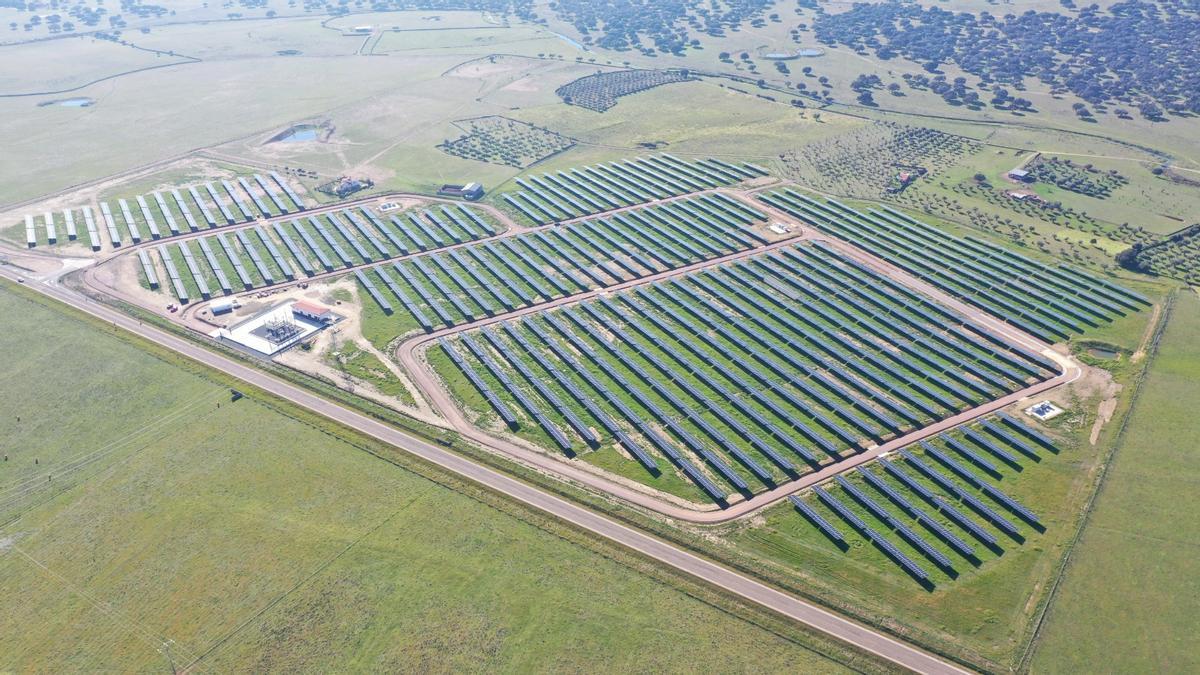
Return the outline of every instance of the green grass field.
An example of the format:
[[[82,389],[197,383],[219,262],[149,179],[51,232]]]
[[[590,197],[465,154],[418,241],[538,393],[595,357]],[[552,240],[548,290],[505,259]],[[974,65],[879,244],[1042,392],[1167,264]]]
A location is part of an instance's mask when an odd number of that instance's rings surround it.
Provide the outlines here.
[[[1187,673],[1200,670],[1200,652],[1195,629],[1200,610],[1200,566],[1194,552],[1200,536],[1200,511],[1196,503],[1196,453],[1195,414],[1200,402],[1200,297],[1188,290],[1180,294],[1126,428],[1112,466],[1049,613],[1032,665],[1033,672],[1138,672]]]
[[[81,36],[69,39],[18,45],[0,46],[0,59],[9,64],[25,61],[34,67],[27,68],[6,68],[0,78],[0,95],[22,95],[64,91],[80,87],[99,80],[146,68],[185,62],[183,58],[142,51],[110,41]],[[25,100],[26,105],[33,105],[30,98]]]
[[[293,121],[318,115],[340,106],[356,106],[396,81],[432,78],[462,58],[454,57],[419,59],[383,58],[372,68],[364,69],[359,58],[331,56],[300,59],[281,57],[259,59],[255,68],[247,69],[244,60],[214,60],[137,73],[82,90],[79,95],[93,96],[98,103],[90,108],[34,107],[25,98],[0,100],[0,111],[9,121],[0,133],[6,152],[0,162],[0,171],[16,178],[0,188],[0,202],[32,197],[193,150],[253,134],[257,145],[263,137]],[[306,96],[293,96],[297,81],[305,81]],[[35,63],[34,57],[21,52],[17,63]],[[55,135],[64,125],[71,125],[72,133]],[[46,147],[47,134],[54,135],[54,148]],[[105,143],[94,142],[99,135],[106,139]],[[11,49],[32,49],[25,44]]]
[[[414,405],[415,401],[409,389],[373,354],[360,348],[357,344],[346,342],[325,355],[327,363],[351,376],[367,383],[382,394],[396,398],[406,405]]]
[[[345,436],[285,406],[252,399],[229,404],[224,382],[0,288],[1,344],[12,365],[0,388],[7,412],[0,421],[0,636],[0,670],[150,670],[203,657],[199,669],[596,670],[834,670],[765,622],[735,619],[706,590],[666,583],[623,555],[437,475],[412,473],[360,452],[370,442]],[[948,107],[928,92],[876,93],[879,108],[858,107],[848,84],[866,72],[894,81],[920,67],[836,48],[778,71],[761,53],[816,44],[810,31],[796,45],[788,32],[813,11],[777,0],[779,19],[706,37],[684,57],[576,49],[551,31],[582,37],[555,17],[544,26],[480,12],[382,12],[261,18],[267,7],[220,8],[187,0],[162,0],[171,16],[132,22],[119,38],[147,50],[173,50],[200,62],[85,37],[1,45],[0,94],[59,90],[150,65],[70,94],[0,98],[0,204],[21,201],[145,166],[144,174],[101,184],[97,196],[110,200],[223,175],[299,167],[320,173],[303,191],[341,175],[373,178],[376,191],[434,192],[442,183],[483,182],[493,204],[521,170],[449,155],[437,146],[462,134],[454,120],[499,114],[580,140],[532,169],[533,174],[664,151],[679,156],[750,160],[814,190],[875,201],[879,174],[902,164],[879,121],[926,127],[972,139],[968,153],[914,159],[931,173],[888,201],[953,232],[988,238],[1041,261],[1074,263],[1158,299],[1166,285],[1117,270],[1112,256],[1129,245],[1121,222],[1161,235],[1196,219],[1200,189],[1151,174],[1167,152],[1183,176],[1200,166],[1197,119],[1085,123],[1035,81],[1026,94],[1041,112],[1025,116]],[[1082,333],[1068,345],[1083,360],[1109,369],[1124,390],[1097,447],[1086,441],[1100,398],[1094,390],[1073,391],[1068,413],[1051,425],[1066,449],[1003,483],[1052,524],[1048,531],[928,592],[868,546],[838,552],[788,505],[735,525],[703,530],[698,546],[787,587],[995,671],[1018,665],[1130,400],[1139,364],[1131,361],[1152,314],[1148,310]],[[1070,566],[1032,663],[1034,671],[1196,671],[1194,516],[1187,508],[1195,391],[1200,300],[1181,297],[1106,486]],[[1119,171],[1130,179],[1104,200],[1038,184],[1038,194],[1083,213],[1060,222],[1008,202],[1003,174],[1034,151]],[[628,96],[605,114],[561,103],[556,87],[622,62],[640,68],[680,67],[765,80],[766,88],[713,75]],[[611,445],[580,452],[579,460],[688,499],[705,501],[697,487],[671,470],[653,478]],[[363,336],[381,350],[420,327],[399,302],[390,316],[361,291]],[[435,346],[427,355],[457,398],[485,428],[496,414]],[[53,209],[63,237],[61,209],[92,200],[88,195],[3,213],[0,237],[24,245],[23,213]],[[360,350],[344,367],[386,393],[406,394],[375,358]],[[819,90],[818,76],[828,76],[836,103],[795,108],[786,81]],[[319,143],[267,143],[272,136],[296,123],[320,124],[330,135]],[[818,173],[816,160],[789,167],[784,157],[807,147],[845,160]],[[987,0],[918,1],[950,10],[996,11]],[[1060,10],[1055,0],[1019,0],[1004,11]],[[546,433],[528,419],[519,437],[552,448]],[[74,95],[96,100],[89,108],[36,105]],[[1122,357],[1106,361],[1086,354],[1095,346],[1116,346]],[[176,246],[169,245],[192,296],[196,291]],[[40,29],[5,33],[11,42],[44,36]],[[8,7],[0,13],[25,22],[30,12]],[[371,36],[345,34],[359,24],[375,27]],[[174,294],[158,262],[165,302]]]
[[[437,672],[481,667],[491,671],[582,670],[605,664],[617,669],[693,671],[699,663],[721,663],[725,668],[833,672],[841,667],[782,635],[734,617],[699,588],[683,592],[620,553],[561,534],[556,526],[472,489],[456,492],[444,476],[431,480],[361,450],[354,435],[339,435],[303,413],[254,396],[230,404],[224,385],[201,369],[157,358],[106,331],[7,289],[0,291],[0,312],[10,318],[3,345],[28,376],[3,379],[4,400],[19,402],[22,423],[7,414],[3,430],[11,442],[0,488],[10,500],[0,535],[0,632],[8,636],[0,661],[3,670],[150,670],[190,664],[213,670],[259,670],[414,667]],[[85,452],[106,452],[84,470],[69,472],[64,461]],[[48,473],[56,489],[20,494],[23,480],[39,485]]]
[[[489,26],[429,30],[405,30],[384,32],[375,44],[372,54],[392,54],[413,51],[442,50],[473,50],[481,48],[498,51],[507,51],[515,47],[519,49],[525,46],[519,43],[541,42],[541,48],[550,49],[562,47],[542,30],[523,27],[519,29]]]

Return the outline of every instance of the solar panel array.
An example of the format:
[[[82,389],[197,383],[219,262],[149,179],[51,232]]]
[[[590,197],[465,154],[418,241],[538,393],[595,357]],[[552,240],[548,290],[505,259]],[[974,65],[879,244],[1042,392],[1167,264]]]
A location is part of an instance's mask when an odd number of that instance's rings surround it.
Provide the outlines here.
[[[104,201],[99,204],[103,221],[109,235],[109,241],[114,248],[119,248],[121,245],[121,236],[119,232],[109,204]]]
[[[766,175],[764,169],[748,164],[737,165],[714,159],[686,161],[665,153],[648,157],[544,173],[515,179],[521,190],[502,194],[501,198],[523,216],[536,224],[559,222],[689,193],[699,192]]]
[[[1003,546],[1023,544],[1029,529],[1041,531],[1044,527],[1037,514],[993,483],[1017,477],[1016,470],[998,475],[977,472],[953,459],[945,449],[955,437],[950,431],[899,452],[902,461],[877,460],[883,474],[864,466],[848,474],[835,476],[833,483],[838,493],[846,495],[850,504],[839,499],[832,486],[812,488],[816,501],[797,494],[789,497],[795,508],[825,536],[833,540],[840,550],[853,550],[829,519],[836,515],[864,538],[874,543],[906,571],[923,582],[932,583],[932,577],[915,573],[910,555],[920,555],[932,561],[952,579],[957,575],[955,555],[975,567],[982,565],[979,551],[968,541],[980,542],[993,556],[1003,554]],[[1024,424],[1003,413],[1003,417],[980,420],[978,428],[964,427],[959,430],[975,432],[1004,451],[1017,455],[1016,445],[1025,442],[998,425]],[[856,476],[872,492],[884,498],[883,503],[873,497],[855,480]],[[1018,526],[1001,512],[1016,516],[1026,527]],[[916,525],[933,536],[923,537],[914,530]],[[882,543],[893,533],[897,540]]]
[[[119,212],[122,217],[133,244],[141,243],[140,231],[135,220],[132,215],[128,202],[123,199],[118,199],[118,205],[120,210]]]
[[[371,280],[371,279],[364,274],[362,270],[355,270],[354,274],[359,282],[366,290],[369,295],[383,308],[384,312],[390,314],[393,310],[390,304]]]
[[[82,210],[85,218],[85,225],[89,240],[89,244],[94,252],[100,250],[102,243],[96,224],[93,212],[90,206],[84,206]]]
[[[418,311],[409,313],[428,332],[442,326],[452,326],[558,298],[625,283],[670,269],[759,247],[767,241],[753,229],[754,215],[735,207],[736,202],[705,195],[627,211],[610,218],[599,218],[469,245],[449,252],[423,254],[395,263],[401,278],[396,282]],[[470,210],[460,206],[457,220],[446,213],[423,212],[424,220],[413,212],[408,219],[392,217],[395,237],[404,237],[414,250],[425,251],[433,244],[465,240],[472,234],[489,235],[495,231]],[[422,226],[429,237],[418,236],[415,223]]]
[[[481,349],[493,348],[516,371],[554,368],[540,375],[541,385],[510,387],[495,387],[500,398],[523,396],[540,403],[539,410],[578,449],[593,442],[580,436],[573,414],[616,444],[620,439],[605,421],[614,420],[631,440],[679,465],[675,458],[689,459],[705,481],[692,478],[698,489],[711,496],[733,491],[750,494],[790,480],[829,459],[841,459],[862,449],[1057,374],[974,324],[916,295],[890,292],[882,276],[854,264],[831,249],[799,244],[514,320],[510,329],[490,336]],[[432,283],[435,265],[415,265],[421,258],[397,263],[403,282],[417,291],[412,300],[448,325],[496,311],[503,302],[482,302],[486,286],[465,292],[474,279],[448,267],[469,257],[439,258],[446,281]],[[565,358],[558,339],[583,359]],[[569,380],[590,402],[563,386]],[[731,246],[739,240],[728,236],[721,240]],[[513,354],[527,360],[516,366]],[[516,292],[503,297],[515,303]]]
[[[226,195],[232,202],[234,206],[237,210],[233,212],[235,216],[239,214],[244,221],[250,221],[254,219],[254,215],[248,207],[239,192],[230,181],[222,179],[218,182],[224,187]]]
[[[1057,341],[1101,325],[1151,304],[1145,297],[1108,281],[1064,265],[1047,265],[974,237],[956,237],[888,207],[860,212],[831,199],[818,201],[790,189],[760,195],[760,200],[802,219],[831,234],[851,242],[922,279],[1044,340]]]
[[[63,213],[68,240],[73,241],[77,239],[77,233],[76,224],[72,210],[68,209],[64,209]]]
[[[115,208],[108,202],[99,203],[103,227],[108,232],[107,245],[116,249],[126,242],[138,243],[145,239],[156,240],[220,226],[252,221],[257,217],[276,217],[306,210],[302,200],[284,177],[271,171],[270,179],[258,174],[252,175],[253,183],[245,177],[237,177],[233,182],[225,181],[170,189],[168,193],[156,191],[134,197],[135,206],[127,199],[117,198]],[[82,211],[86,222],[93,222],[91,205],[75,209],[64,209],[63,214],[67,228],[67,241],[77,240],[75,213]],[[50,244],[59,243],[53,215],[45,219],[46,241]],[[97,252],[106,246],[99,230],[87,229],[91,248]],[[27,243],[31,248],[44,239],[27,229]],[[251,211],[246,205],[247,198],[257,211]]]
[[[254,268],[260,276],[264,285],[270,285],[274,283],[276,279],[275,272],[262,256],[249,237],[246,230],[237,230],[234,234],[243,251],[250,259]]]
[[[180,229],[178,223],[175,219],[173,214],[166,201],[159,192],[154,192],[153,195],[155,201],[159,208],[161,213],[167,224],[168,229],[172,235],[176,235],[180,234]]]
[[[473,367],[466,363],[454,347],[443,337],[440,341],[440,345],[443,350],[460,369],[472,383],[484,396],[496,411],[502,420],[510,426],[516,426],[517,421],[511,410],[491,389],[483,380]]]
[[[208,240],[203,237],[197,240],[205,260],[209,266],[210,270],[216,278],[223,293],[227,295],[232,293],[232,288],[224,270],[224,267],[217,257]]]
[[[57,242],[57,232],[56,223],[52,212],[46,211],[43,216],[43,220],[48,243],[53,244]]]
[[[140,209],[143,219],[146,223],[149,229],[152,239],[157,239],[161,237],[157,222],[150,208],[148,203],[143,195],[138,195],[136,199]]]
[[[425,237],[411,241],[365,206],[303,220],[273,221],[269,227],[256,224],[244,229],[218,232],[194,238],[203,254],[192,259],[197,269],[186,278],[202,280],[194,285],[206,299],[205,287],[229,294],[236,290],[230,285],[227,271],[231,270],[240,283],[238,290],[249,290],[287,281],[403,255],[409,250],[418,250],[429,245]],[[442,209],[443,231],[449,230],[464,240],[474,236],[490,236],[497,229],[467,206],[453,209]],[[437,227],[433,222],[422,222],[421,231]]]

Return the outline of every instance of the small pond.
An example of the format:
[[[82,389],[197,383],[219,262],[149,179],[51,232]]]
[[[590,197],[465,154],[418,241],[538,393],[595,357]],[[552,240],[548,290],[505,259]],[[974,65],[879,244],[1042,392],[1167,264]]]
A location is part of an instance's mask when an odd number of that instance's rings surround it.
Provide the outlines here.
[[[72,98],[44,101],[37,103],[38,107],[57,106],[77,108],[89,107],[95,105],[96,101],[88,97],[74,97]]]
[[[297,125],[283,132],[271,139],[271,142],[277,142],[290,143],[314,141],[319,140],[321,132],[321,128],[314,125]]]

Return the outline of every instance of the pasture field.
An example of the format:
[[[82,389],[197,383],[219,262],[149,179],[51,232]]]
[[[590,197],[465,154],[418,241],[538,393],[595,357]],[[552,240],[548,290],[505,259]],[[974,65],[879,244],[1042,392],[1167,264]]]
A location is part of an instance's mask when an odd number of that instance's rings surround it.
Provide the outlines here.
[[[324,57],[354,56],[361,44],[361,38],[343,36],[340,32],[321,25],[310,17],[289,17],[272,20],[248,20],[232,22],[189,23],[156,27],[147,33],[131,36],[131,40],[141,47],[166,51],[172,50],[206,61],[228,61],[274,57],[281,51],[294,50],[300,53],[285,58],[298,58],[303,61]]]
[[[1188,673],[1200,669],[1200,649],[1194,628],[1200,609],[1200,569],[1195,554],[1195,543],[1200,536],[1200,511],[1196,503],[1196,459],[1195,412],[1200,403],[1200,345],[1194,337],[1200,333],[1200,298],[1191,290],[1181,291],[1122,435],[1109,474],[1075,550],[1040,637],[1031,665],[1034,672],[1080,672],[1087,671]]]
[[[332,18],[324,22],[327,29],[340,32],[347,31],[357,26],[370,25],[377,31],[419,31],[479,28],[496,28],[509,24],[508,18],[494,16],[477,11],[457,11],[453,10],[432,12],[423,10],[373,12],[366,16],[354,15]]]
[[[27,346],[53,330],[56,344],[29,356],[38,378],[5,378],[5,401],[34,396],[90,435],[41,433],[43,457],[56,458],[79,452],[83,442],[93,447],[125,442],[64,490],[29,498],[0,532],[0,629],[9,637],[0,664],[5,669],[143,670],[191,664],[218,669],[324,669],[351,664],[372,667],[418,663],[433,671],[485,664],[491,670],[521,672],[545,663],[570,670],[601,662],[619,668],[692,669],[697,662],[720,662],[739,670],[759,667],[835,672],[842,668],[782,634],[734,617],[701,587],[684,592],[661,577],[644,575],[643,564],[581,538],[454,480],[414,473],[370,453],[384,450],[350,434],[335,436],[320,421],[280,403],[254,396],[229,404],[224,381],[155,349],[149,352],[14,289],[0,293],[5,316],[17,318],[6,338]],[[157,434],[134,436],[127,426],[106,425],[101,406],[67,407],[75,390],[131,399],[162,425]],[[94,371],[95,359],[141,374],[137,381]],[[146,388],[146,379],[171,383],[162,391]],[[27,456],[28,440],[13,448]]]
[[[341,83],[319,78],[310,90],[311,98],[295,99],[289,107],[271,103],[272,94],[282,98],[291,88],[299,62],[277,59],[254,72],[275,71],[269,77],[238,75],[242,67],[233,62],[190,64],[189,78],[178,77],[168,68],[111,80],[94,108],[45,108],[32,115],[25,113],[26,101],[6,99],[0,105],[10,117],[2,132],[5,147],[12,149],[3,158],[3,173],[15,179],[6,182],[0,197],[5,202],[43,194],[157,159],[161,159],[238,136],[283,125],[290,120],[318,113],[346,96],[356,85],[347,81],[357,67],[350,62],[332,63],[321,70]],[[61,124],[72,124],[77,132],[55,140],[53,149],[46,148],[47,138]],[[187,106],[157,105],[162,101],[191,101]],[[218,113],[236,107],[240,114],[228,118]],[[103,134],[109,141],[104,144],[95,143],[93,134]],[[250,97],[242,86],[258,87],[258,94]],[[373,88],[367,85],[357,91],[364,96]],[[155,148],[153,155],[148,155],[147,145]]]
[[[378,189],[432,193],[444,183],[482,182],[490,192],[518,172],[513,168],[460,158],[444,152],[437,146],[462,134],[454,122],[468,115],[501,113],[519,120],[522,112],[511,108],[550,105],[556,101],[555,87],[589,72],[578,64],[518,56],[498,57],[496,63],[489,62],[482,50],[475,54],[442,55],[400,54],[375,60],[405,72],[396,76],[405,82],[404,88],[386,87],[375,97],[332,106],[321,115],[336,129],[327,143],[263,144],[263,134],[227,143],[218,149],[224,155],[303,167],[330,177],[345,174],[372,177]]]
[[[7,65],[0,75],[0,94],[7,95],[51,94],[72,90],[102,79],[145,68],[187,62],[184,58],[162,55],[91,37],[80,37],[44,42],[0,46],[0,60]],[[18,99],[26,106],[32,106],[45,101],[41,97]]]
[[[373,42],[369,53],[387,55],[417,51],[464,51],[471,52],[483,49],[499,52],[517,51],[523,53],[531,50],[546,51],[556,50],[560,52],[568,46],[542,29],[534,27],[513,27],[481,26],[456,28],[384,30],[378,39]]]
[[[31,111],[28,99],[0,99],[0,112],[8,121],[0,132],[0,142],[7,150],[0,162],[0,173],[11,177],[0,190],[0,202],[10,202],[48,193],[127,169],[245,136],[267,135],[296,120],[310,118],[339,107],[355,107],[395,81],[432,79],[462,58],[382,59],[368,70],[355,58],[334,57],[305,59],[278,57],[257,60],[254,69],[239,60],[202,62],[128,75],[79,92],[96,99],[97,105],[86,108],[45,107]],[[296,81],[305,81],[305,96],[295,96]],[[72,126],[72,134],[58,133],[64,124]],[[342,174],[344,167],[333,166],[332,175]],[[431,155],[444,155],[430,147]],[[30,49],[27,44],[13,49]]]
[[[1106,199],[1075,193],[1046,183],[1020,184],[1005,178],[1007,171],[1017,166],[1029,153],[987,147],[985,151],[949,167],[935,184],[921,184],[919,192],[953,198],[968,207],[975,207],[1003,218],[1013,218],[1047,232],[1086,234],[1089,240],[1097,236],[1117,248],[1108,255],[1127,247],[1128,243],[1113,240],[1104,232],[1117,230],[1121,224],[1140,227],[1152,235],[1165,235],[1180,229],[1200,205],[1200,189],[1175,183],[1151,173],[1153,166],[1134,162],[1063,156],[1077,164],[1093,166],[1102,171],[1116,170],[1130,182],[1117,188]],[[1071,230],[1049,221],[1054,210],[1033,211],[1041,216],[1035,219],[1016,212],[1016,200],[1003,197],[1004,191],[1034,191],[1047,202],[1055,202],[1097,221],[1099,231],[1079,231],[1088,225],[1087,219],[1059,217],[1079,223]],[[986,190],[997,197],[988,201],[953,188],[973,184],[975,173],[984,173],[989,186]]]
[[[877,108],[859,105],[850,86],[860,75],[878,75],[885,84],[902,81],[902,74],[927,74],[919,65],[900,58],[881,60],[872,53],[860,54],[844,46],[830,47],[819,43],[811,29],[801,30],[796,41],[789,33],[800,24],[812,25],[816,11],[781,1],[764,10],[762,26],[746,23],[713,37],[695,29],[689,33],[701,43],[680,56],[661,52],[650,58],[632,50],[620,56],[636,67],[685,68],[740,76],[794,91],[802,83],[808,92],[830,91],[836,102],[825,108],[825,113],[842,112],[858,116],[904,118],[926,125],[959,119],[986,134],[996,126],[1007,127],[1019,135],[1057,129],[1112,137],[1131,143],[1154,147],[1173,155],[1189,168],[1200,168],[1199,122],[1180,116],[1165,124],[1153,122],[1134,115],[1132,120],[1118,120],[1111,114],[1102,116],[1101,124],[1078,120],[1070,106],[1079,99],[1054,94],[1034,78],[1026,79],[1026,88],[1017,94],[1031,100],[1038,113],[1019,115],[986,107],[978,112],[962,106],[949,106],[937,95],[902,85],[903,96],[894,96],[879,88],[873,93]],[[824,49],[824,55],[785,61],[789,73],[781,73],[762,53],[815,47]],[[995,6],[974,0],[954,0],[950,2],[925,2],[945,11],[995,11]],[[1066,12],[1061,6],[1046,0],[1007,3],[1005,13],[1019,14],[1027,10]],[[979,80],[951,64],[943,63],[940,68],[948,81],[964,75],[973,87]],[[553,30],[580,38],[574,27],[552,18],[548,24]],[[835,13],[851,9],[851,2],[822,3],[822,12]],[[719,59],[720,53],[731,54],[728,63]],[[991,97],[988,91],[979,92],[985,100]],[[750,58],[744,61],[739,57],[744,51]],[[806,67],[813,69],[808,75],[801,71]],[[821,77],[827,78],[827,86],[818,81]],[[779,22],[768,18],[777,13]]]
[[[119,187],[107,187],[99,191],[96,196],[95,201],[108,201],[114,205],[119,197],[133,201],[137,195],[148,195],[153,191],[168,191],[173,188],[182,190],[185,195],[187,186],[195,186],[202,191],[205,182],[227,179],[233,181],[239,175],[247,175],[246,170],[227,162],[208,160],[184,160],[184,161],[142,177],[121,181]],[[75,208],[82,206],[84,202],[70,204]]]
[[[576,147],[538,166],[538,171],[549,171],[653,152],[639,145],[643,143],[659,144],[659,149],[684,159],[710,156],[728,160],[744,159],[770,167],[771,159],[780,152],[780,138],[786,139],[789,146],[829,137],[862,125],[863,120],[837,115],[822,117],[820,121],[787,105],[768,101],[724,87],[718,81],[702,80],[666,85],[620,99],[617,105],[603,113],[559,103],[527,109],[510,116],[557,131],[581,141]],[[515,183],[496,185],[494,192],[515,188]]]
[[[137,445],[160,441],[172,432],[172,427],[196,416],[211,414],[226,394],[220,387],[176,369],[162,368],[162,364],[100,331],[91,339],[84,325],[65,320],[7,291],[0,295],[0,301],[9,329],[0,334],[0,347],[13,356],[3,396],[11,412],[0,420],[8,460],[0,465],[0,517],[7,516],[29,503],[21,494],[39,495],[73,486],[77,475],[87,475],[105,462],[99,461],[73,473],[69,470],[75,460],[97,451],[111,453],[110,458],[122,457]],[[130,396],[131,383],[137,383],[137,396]]]

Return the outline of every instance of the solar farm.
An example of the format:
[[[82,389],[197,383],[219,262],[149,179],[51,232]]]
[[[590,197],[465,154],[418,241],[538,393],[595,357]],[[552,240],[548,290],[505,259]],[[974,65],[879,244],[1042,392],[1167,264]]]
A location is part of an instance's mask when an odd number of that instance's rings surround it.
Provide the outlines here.
[[[700,197],[602,218],[470,244],[443,253],[420,255],[373,270],[425,332],[492,316],[607,287],[624,284],[673,269],[760,246],[766,240],[748,227],[755,217],[754,213],[734,210],[732,204],[717,197]],[[699,214],[702,208],[715,215],[691,218],[685,213]]]
[[[515,180],[520,190],[501,194],[501,200],[530,222],[538,225],[556,222],[732,184],[768,175],[766,170],[749,163],[734,164],[713,158],[688,162],[666,153],[645,158],[637,157],[632,159],[519,178]]]
[[[824,530],[865,502],[858,493],[847,508],[834,496],[847,487],[843,474],[884,454],[949,490],[921,467],[944,467],[1005,509],[1013,506],[985,481],[1020,461],[1030,429],[1009,416],[955,439],[944,430],[1003,408],[1005,401],[1060,382],[1066,366],[1042,352],[1044,343],[1138,310],[1148,302],[1138,294],[1066,266],[1051,267],[977,239],[949,237],[901,212],[886,208],[860,212],[834,200],[815,199],[788,187],[751,188],[751,181],[774,181],[755,165],[713,159],[686,161],[666,153],[516,178],[520,191],[499,193],[500,212],[450,201],[383,210],[367,202],[288,211],[261,176],[188,189],[200,218],[194,217],[178,190],[181,218],[174,218],[159,192],[138,201],[139,223],[121,199],[116,217],[101,203],[101,225],[139,245],[143,225],[150,245],[136,248],[140,283],[186,304],[348,275],[400,342],[396,359],[416,372],[423,393],[446,389],[476,439],[509,438],[566,461],[580,461],[703,509],[776,502],[795,484],[816,501],[791,494],[798,510]],[[848,521],[854,531],[879,545],[924,584],[929,574],[893,546],[925,546],[909,529],[892,526],[903,541],[895,545],[858,519]],[[939,505],[964,500],[989,524],[1007,528],[969,494],[951,491],[932,510],[951,519],[938,527],[975,527]],[[866,467],[857,469],[874,488],[883,485]],[[878,504],[867,502],[870,515],[883,517]],[[918,466],[915,452],[934,459]],[[935,448],[943,442],[958,460]],[[983,471],[978,481],[963,471]]]
[[[68,239],[80,235],[118,257],[135,251],[139,285],[185,304],[346,278],[358,288],[362,311],[381,317],[393,355],[444,422],[485,445],[509,442],[560,461],[580,463],[644,492],[704,512],[786,506],[836,554],[869,546],[921,588],[932,590],[984,565],[1048,526],[1006,486],[1058,450],[1051,438],[1005,411],[1010,403],[1063,382],[1070,366],[1045,347],[1149,306],[1140,294],[1066,265],[1047,265],[975,237],[954,237],[891,207],[861,210],[780,184],[757,165],[712,159],[684,160],[666,153],[517,177],[514,191],[501,191],[484,205],[410,199],[402,205],[369,199],[311,206],[276,172],[153,193],[64,213]],[[31,239],[41,241],[35,217],[26,221]],[[58,223],[46,217],[47,238]]]
[[[882,277],[826,245],[785,245],[732,262],[503,322],[440,341],[440,346],[492,404],[498,417],[510,428],[536,427],[568,456],[613,442],[652,475],[678,470],[712,501],[723,505],[735,494],[745,498],[1057,374],[1057,365],[1044,357],[1008,343],[973,322]]]
[[[78,242],[94,252],[111,251],[144,242],[179,237],[195,232],[303,212],[309,207],[287,178],[274,171],[208,182],[139,195],[131,199],[122,198],[62,210],[59,214],[47,211],[39,217],[31,214],[25,216],[26,244],[30,249],[42,244],[51,245]]]
[[[285,214],[245,227],[236,227],[210,234],[201,233],[154,245],[152,257],[139,250],[142,285],[152,290],[160,288],[154,258],[167,270],[171,285],[166,288],[181,304],[286,284],[335,272],[494,236],[498,230],[487,217],[465,205],[446,205],[418,208],[397,214],[381,215],[365,204],[294,217]],[[389,312],[391,305],[378,296]],[[432,259],[440,266],[441,258]]]
[[[875,255],[1041,339],[1052,342],[1073,336],[1150,305],[1150,301],[1138,294],[1066,265],[1049,266],[975,237],[954,238],[888,206],[862,213],[833,200],[817,201],[791,189],[760,195],[762,201],[810,222],[823,231],[846,240]]]
[[[1200,523],[1194,493],[1200,287],[1186,272],[1200,248],[1200,107],[1182,83],[1196,67],[1197,3],[1151,0],[1093,6],[1048,1],[1007,14],[967,2],[742,3],[483,0],[355,3],[79,3],[7,2],[0,194],[0,298],[9,368],[0,427],[0,671],[342,671],[346,670],[661,671],[920,673],[1196,672]],[[1136,53],[1141,81],[1113,55]]]
[[[788,497],[792,506],[838,550],[847,551],[855,542],[874,547],[923,587],[952,582],[965,569],[981,566],[985,561],[1003,555],[1006,550],[1024,544],[1031,532],[1043,532],[1046,526],[1036,513],[996,485],[1039,463],[1046,454],[1060,452],[1051,439],[1004,412],[995,417],[982,417],[978,426],[966,425],[898,450],[895,455],[835,477],[833,481]]]
[[[859,212],[833,200],[818,201],[789,188],[749,193],[723,185],[677,186],[643,202],[631,197],[584,204],[560,182],[521,182],[528,190],[501,198],[536,223],[532,228],[359,271],[359,282],[383,309],[416,332],[398,350],[420,353],[433,378],[422,385],[446,388],[478,439],[510,438],[568,461],[579,461],[704,508],[773,502],[783,498],[839,551],[857,542],[874,547],[919,585],[931,589],[1004,553],[1047,525],[1001,485],[1058,450],[1052,439],[1003,410],[1008,402],[1063,381],[1067,367],[1038,345],[1140,310],[1149,303],[1138,294],[1067,266],[1048,266],[979,240],[949,238],[897,210]],[[766,227],[783,216],[794,219],[781,232]],[[947,265],[947,256],[966,257],[963,266]],[[908,275],[888,273],[888,262]],[[741,181],[760,177],[747,169]],[[638,183],[647,198],[656,191]]]

